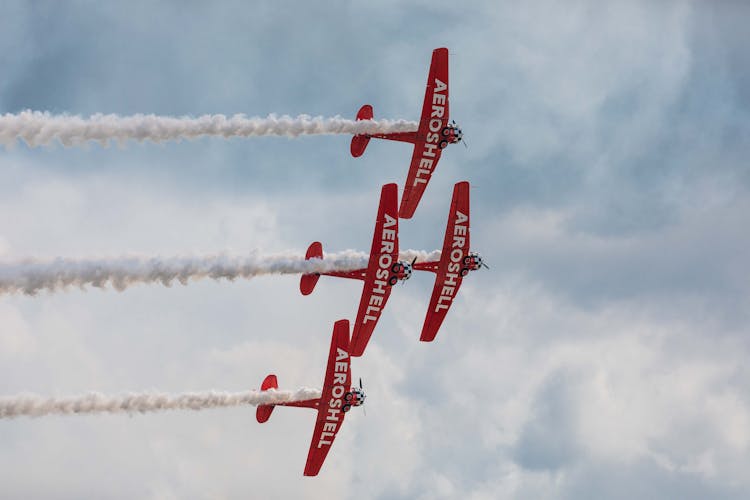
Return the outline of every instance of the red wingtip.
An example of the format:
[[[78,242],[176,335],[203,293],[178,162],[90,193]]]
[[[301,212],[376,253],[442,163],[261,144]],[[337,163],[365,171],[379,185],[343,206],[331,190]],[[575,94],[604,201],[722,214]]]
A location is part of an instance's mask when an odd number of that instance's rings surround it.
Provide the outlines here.
[[[464,193],[468,195],[470,187],[470,185],[469,181],[460,181],[454,185],[454,194],[457,193]]]
[[[342,344],[348,348],[349,344],[350,334],[350,324],[348,319],[342,319],[334,322],[334,335],[341,340]]]
[[[420,337],[420,341],[425,342],[432,342],[435,338],[437,333],[436,329],[430,327],[428,323],[425,323]]]
[[[399,218],[404,219],[411,219],[413,216],[416,209],[416,204],[409,203],[407,199],[403,197],[399,210]]]
[[[356,326],[352,336],[352,341],[349,347],[349,352],[350,356],[355,357],[360,357],[362,356],[371,336],[370,334],[362,334],[360,330]]]
[[[398,187],[396,183],[389,183],[384,185],[383,185],[381,189],[381,193],[384,192],[391,190],[395,190],[397,194]]]

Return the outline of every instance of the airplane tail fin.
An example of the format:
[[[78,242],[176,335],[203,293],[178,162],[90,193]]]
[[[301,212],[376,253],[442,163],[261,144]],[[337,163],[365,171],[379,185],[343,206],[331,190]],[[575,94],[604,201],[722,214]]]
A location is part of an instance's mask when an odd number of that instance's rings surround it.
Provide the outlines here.
[[[268,421],[276,405],[259,405],[256,410],[256,420],[260,423],[264,423]],[[266,377],[262,383],[261,387],[261,391],[265,391],[269,389],[277,389],[278,385],[276,375],[271,374]]]
[[[370,137],[366,135],[356,135],[352,138],[350,150],[353,157],[360,157],[364,152],[370,140]],[[371,120],[373,117],[373,110],[372,105],[366,104],[361,107],[356,116],[356,120]]]
[[[320,277],[320,275],[316,273],[310,274],[303,274],[300,280],[300,290],[303,295],[308,295],[312,293]],[[323,258],[322,244],[319,242],[313,242],[308,248],[306,255],[306,260],[313,258]]]

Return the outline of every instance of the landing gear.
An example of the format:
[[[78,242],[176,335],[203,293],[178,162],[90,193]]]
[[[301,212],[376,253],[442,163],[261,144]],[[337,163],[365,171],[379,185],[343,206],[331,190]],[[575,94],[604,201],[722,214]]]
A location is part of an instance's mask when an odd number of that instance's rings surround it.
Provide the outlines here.
[[[438,146],[439,146],[440,149],[444,149],[448,144],[448,141],[446,140],[441,140]]]
[[[468,266],[470,264],[471,260],[471,256],[467,255],[468,256],[464,256],[463,261],[464,264]]]
[[[401,263],[397,262],[392,265],[391,269],[393,273],[398,273],[401,271],[402,267]]]
[[[391,276],[388,281],[389,285],[394,286],[398,281],[398,277],[396,276]]]
[[[349,402],[350,401],[352,400],[353,396],[354,395],[350,392],[347,392],[344,396],[345,401]]]
[[[463,267],[460,271],[460,275],[461,277],[465,277],[469,272],[469,269],[465,267]]]
[[[441,135],[444,137],[448,137],[450,133],[450,127],[444,127],[441,131]]]
[[[342,410],[345,414],[346,413],[351,409],[351,405],[349,404],[344,404],[342,408]]]

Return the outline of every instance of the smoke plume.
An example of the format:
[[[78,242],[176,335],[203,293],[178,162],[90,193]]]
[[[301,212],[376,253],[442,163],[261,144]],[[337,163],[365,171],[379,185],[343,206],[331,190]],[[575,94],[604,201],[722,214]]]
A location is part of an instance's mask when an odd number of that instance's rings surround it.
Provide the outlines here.
[[[13,418],[23,416],[37,417],[56,414],[61,415],[106,413],[142,413],[166,410],[200,410],[212,408],[283,403],[319,398],[321,394],[319,389],[301,388],[296,391],[288,391],[272,389],[267,391],[225,392],[216,391],[192,392],[178,394],[158,393],[131,393],[118,396],[109,396],[94,392],[75,397],[59,398],[52,398],[33,395],[23,395],[12,397],[0,397],[0,418]]]
[[[367,267],[368,254],[349,250],[343,252],[326,254],[323,259],[304,260],[304,256],[295,253],[263,254],[255,252],[243,256],[223,254],[200,256],[172,257],[151,257],[137,256],[110,258],[36,260],[31,259],[15,262],[0,262],[0,294],[22,293],[28,295],[35,295],[41,291],[53,292],[72,287],[84,289],[88,287],[104,288],[109,287],[121,291],[132,285],[158,283],[170,287],[175,281],[187,286],[188,281],[208,278],[216,280],[226,279],[231,281],[240,278],[248,279],[258,276],[274,274],[299,274],[336,271],[347,271]],[[400,258],[411,261],[415,256],[421,261],[439,259],[440,251],[429,252],[408,250],[401,253]]]
[[[95,141],[105,146],[114,141],[122,144],[129,140],[160,142],[172,140],[194,139],[205,136],[235,137],[274,136],[297,137],[301,135],[342,134],[364,134],[417,131],[417,122],[401,120],[367,120],[357,121],[338,117],[328,118],[303,115],[295,117],[270,115],[266,117],[249,117],[239,114],[228,117],[224,115],[204,115],[197,117],[172,117],[140,114],[129,116],[96,114],[88,117],[65,115],[53,115],[47,112],[25,111],[17,114],[0,114],[0,143],[10,148],[20,139],[30,147],[49,145],[56,140],[65,146],[73,146]]]

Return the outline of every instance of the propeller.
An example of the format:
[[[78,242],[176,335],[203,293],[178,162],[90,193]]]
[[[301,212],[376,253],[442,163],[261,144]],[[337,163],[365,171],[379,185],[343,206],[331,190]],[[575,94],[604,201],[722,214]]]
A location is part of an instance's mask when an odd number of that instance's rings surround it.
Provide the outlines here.
[[[490,268],[486,263],[482,262],[481,265],[487,269],[489,270]]]
[[[415,255],[411,263],[412,269],[413,271],[413,267],[416,262],[417,258]],[[401,285],[405,285],[405,280],[401,280]]]
[[[451,121],[451,125],[456,129],[458,129],[458,126],[454,118]],[[468,149],[468,146],[465,140],[463,140],[463,136],[460,141],[461,142],[462,142],[464,146]]]
[[[360,376],[359,381],[359,387],[362,391],[363,390],[363,386],[362,379]],[[364,416],[366,416],[366,407],[364,406],[362,406],[362,408]]]

